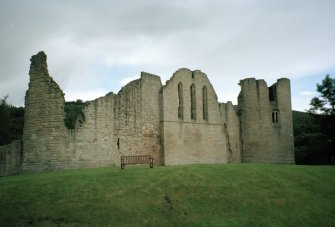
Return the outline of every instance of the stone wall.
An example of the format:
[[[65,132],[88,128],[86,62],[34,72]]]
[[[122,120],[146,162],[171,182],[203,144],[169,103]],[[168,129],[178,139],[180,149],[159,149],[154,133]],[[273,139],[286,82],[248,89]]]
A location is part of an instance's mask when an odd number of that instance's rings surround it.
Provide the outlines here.
[[[272,163],[294,163],[294,154],[290,83],[288,79],[280,79],[269,88],[265,81],[251,78],[240,81],[241,89],[238,99],[238,106],[233,106],[231,102],[218,103],[217,96],[210,82],[205,74],[198,70],[179,69],[163,87],[158,76],[142,72],[140,78],[131,82],[122,88],[118,94],[111,93],[86,103],[82,113],[77,120],[75,129],[69,130],[64,125],[64,94],[58,85],[49,75],[47,67],[47,57],[43,51],[31,58],[29,90],[26,91],[24,129],[22,142],[16,141],[8,145],[0,147],[0,175],[10,175],[22,172],[37,172],[61,169],[116,166],[120,165],[120,155],[153,155],[155,164],[176,165],[180,164],[213,163],[263,162]]]
[[[4,176],[11,175],[20,174],[23,160],[22,140],[16,140],[9,144],[4,146],[0,146],[0,176]]]
[[[149,154],[154,157],[154,162],[157,164],[162,164],[164,163],[162,150],[161,146],[160,123],[160,92],[162,85],[161,81],[159,76],[154,75],[147,73],[142,72],[141,76],[142,100],[142,118],[141,116],[142,124],[141,122],[142,129],[141,142],[141,146],[136,145],[139,150],[144,154]]]
[[[164,155],[165,165],[204,163],[227,163],[226,149],[226,145],[223,120],[220,113],[216,94],[206,75],[200,71],[191,71],[187,69],[179,69],[172,77],[162,88],[162,121],[161,119],[163,141],[162,142]],[[194,104],[195,108],[195,119],[192,119],[191,88],[192,84],[195,86],[195,100]],[[203,109],[204,107],[203,92],[204,85],[206,87],[207,93],[207,119],[205,119]]]
[[[257,80],[253,78],[240,80],[241,91],[239,95],[238,100],[241,124],[242,154],[242,162],[255,162],[278,163],[294,163],[293,130],[291,104],[290,97],[290,85],[288,79],[279,79],[276,84],[269,88],[264,80]],[[269,94],[270,89],[272,94]]]
[[[67,153],[73,153],[72,164],[77,168],[94,167],[105,166],[110,166],[114,164],[112,161],[112,150],[115,149],[114,143],[115,141],[113,133],[114,125],[113,126],[115,97],[114,95],[109,95],[86,103],[81,115],[77,120],[75,129],[68,132],[67,149]]]
[[[76,128],[69,136],[71,138],[68,143],[69,151],[75,153],[75,163],[80,167],[96,167],[103,166],[120,165],[120,155],[132,155],[147,154],[153,156],[156,164],[162,162],[159,132],[159,91],[161,87],[161,82],[159,77],[146,73],[142,73],[140,79],[131,82],[121,89],[118,94],[111,93],[106,96],[87,103],[83,111],[82,124],[78,120]]]
[[[224,125],[225,138],[227,145],[227,162],[230,163],[240,163],[241,161],[241,148],[240,127],[240,120],[237,111],[237,107],[233,106],[232,102],[229,102],[225,103],[220,103],[220,111],[223,119]]]

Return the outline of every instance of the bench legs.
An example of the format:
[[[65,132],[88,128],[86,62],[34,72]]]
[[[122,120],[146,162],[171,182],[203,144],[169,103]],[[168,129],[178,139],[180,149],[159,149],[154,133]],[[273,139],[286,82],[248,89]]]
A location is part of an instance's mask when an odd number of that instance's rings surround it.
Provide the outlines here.
[[[124,159],[121,159],[121,169],[124,169],[125,164],[124,163]]]
[[[153,158],[150,158],[150,168],[153,168]]]

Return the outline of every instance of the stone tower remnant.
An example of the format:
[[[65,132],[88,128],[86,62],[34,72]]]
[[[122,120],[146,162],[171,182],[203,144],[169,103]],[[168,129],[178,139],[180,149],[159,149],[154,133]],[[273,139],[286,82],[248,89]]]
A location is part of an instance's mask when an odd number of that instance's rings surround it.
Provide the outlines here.
[[[46,53],[40,52],[31,58],[29,90],[27,90],[25,100],[25,113],[23,139],[4,146],[0,147],[0,175],[10,175],[25,172],[37,172],[63,169],[113,166],[120,165],[120,156],[150,154],[154,159],[156,164],[169,165],[204,163],[228,163],[251,162],[276,163],[294,163],[294,152],[290,86],[290,82],[287,78],[278,79],[277,83],[268,87],[265,81],[249,78],[240,81],[241,91],[238,97],[238,105],[234,106],[231,102],[223,103],[218,102],[216,93],[206,74],[198,70],[193,71],[183,68],[175,72],[169,81],[163,86],[159,77],[142,71],[140,79],[131,82],[122,88],[117,94],[111,93],[86,103],[74,129],[68,129],[64,123],[65,114],[64,109],[65,104],[64,93],[48,73]]]
[[[64,144],[66,138],[64,120],[64,94],[56,82],[49,76],[47,64],[47,57],[44,52],[40,52],[39,54],[32,56],[29,74],[30,76],[29,88],[26,93],[25,100],[25,111],[24,120],[23,141],[24,159],[22,169],[25,172],[50,170],[55,169],[62,168],[62,164],[59,163],[67,160],[64,156]]]
[[[241,126],[242,150],[242,162],[255,162],[278,163],[294,163],[293,129],[291,104],[290,85],[290,81],[285,78],[280,79],[273,85],[268,87],[264,80],[257,80],[253,78],[249,78],[240,81],[241,91],[238,97],[239,110]]]

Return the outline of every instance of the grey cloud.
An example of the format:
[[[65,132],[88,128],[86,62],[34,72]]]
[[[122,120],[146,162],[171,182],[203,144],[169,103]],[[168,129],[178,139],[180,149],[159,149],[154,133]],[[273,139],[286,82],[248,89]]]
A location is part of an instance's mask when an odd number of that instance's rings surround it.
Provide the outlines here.
[[[251,76],[266,79],[270,85],[278,77],[285,76],[298,78],[311,73],[327,70],[334,66],[335,58],[335,35],[334,26],[335,16],[333,12],[335,1],[265,1],[261,0],[253,1],[159,1],[155,0],[109,1],[20,1],[0,1],[0,26],[2,33],[0,37],[0,97],[9,92],[13,104],[19,104],[27,86],[29,62],[30,56],[44,49],[48,55],[49,71],[63,89],[69,91],[74,87],[72,97],[84,91],[99,89],[105,76],[101,75],[95,64],[111,69],[115,67],[122,68],[124,77],[112,71],[110,77],[115,81],[120,81],[125,77],[138,76],[128,74],[129,68],[139,68],[162,76],[163,80],[167,80],[178,67],[188,67],[192,69],[200,69],[207,73],[218,93],[220,100],[226,100],[228,94],[237,94],[239,89],[237,84],[239,79]],[[18,85],[12,86],[14,80]]]

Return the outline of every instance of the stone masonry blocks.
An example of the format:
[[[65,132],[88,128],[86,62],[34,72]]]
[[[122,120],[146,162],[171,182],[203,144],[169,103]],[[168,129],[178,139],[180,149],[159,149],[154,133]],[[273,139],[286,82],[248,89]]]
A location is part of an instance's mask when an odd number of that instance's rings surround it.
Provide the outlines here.
[[[86,103],[81,115],[77,120],[75,129],[69,130],[64,125],[64,93],[48,72],[47,57],[43,51],[31,57],[29,88],[26,93],[23,140],[0,147],[0,176],[11,175],[23,172],[37,172],[61,169],[118,166],[122,155],[151,155],[154,159],[155,164],[168,165],[207,163],[228,163],[251,162],[282,163],[294,163],[294,153],[290,85],[290,81],[285,78],[278,79],[277,83],[268,88],[266,81],[249,78],[240,81],[241,91],[238,97],[238,105],[234,106],[231,102],[223,103],[218,102],[216,93],[206,74],[198,70],[192,71],[186,68],[178,69],[163,86],[160,77],[143,71],[140,78],[129,83],[116,94],[111,93]]]

